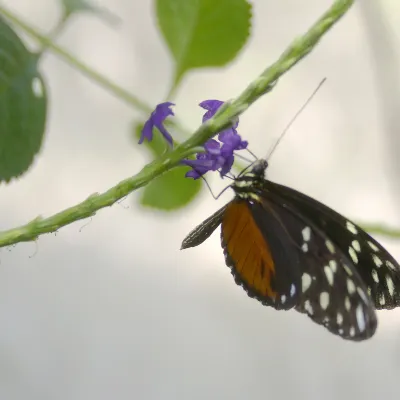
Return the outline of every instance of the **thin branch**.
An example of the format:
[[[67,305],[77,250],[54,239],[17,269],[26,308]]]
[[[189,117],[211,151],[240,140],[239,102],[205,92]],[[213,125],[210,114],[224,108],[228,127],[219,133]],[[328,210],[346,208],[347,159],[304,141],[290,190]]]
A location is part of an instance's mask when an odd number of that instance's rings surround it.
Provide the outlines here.
[[[376,235],[380,235],[392,238],[400,238],[400,229],[397,229],[389,227],[383,224],[377,223],[366,223],[358,222],[359,227],[360,226],[366,231],[372,234]]]
[[[44,48],[49,49],[55,54],[60,57],[66,62],[78,70],[86,76],[125,102],[132,105],[137,109],[149,115],[154,110],[150,106],[143,102],[139,98],[113,82],[108,78],[95,70],[87,64],[79,60],[65,49],[59,46],[50,38],[42,34],[19,17],[12,12],[6,9],[4,6],[0,5],[0,13],[18,27],[36,39]]]
[[[23,226],[6,231],[0,232],[0,247],[9,245],[24,241],[35,240],[39,235],[55,231],[73,222],[92,216],[102,208],[110,206],[133,191],[147,184],[153,179],[179,164],[182,159],[196,152],[196,146],[200,146],[207,140],[231,124],[231,121],[242,113],[262,95],[272,90],[280,77],[289,70],[312,50],[326,32],[346,13],[353,3],[353,0],[336,0],[329,10],[312,26],[310,30],[293,42],[276,62],[269,67],[257,78],[235,99],[229,104],[223,106],[215,116],[200,126],[194,134],[171,152],[164,155],[146,166],[136,175],[121,182],[102,194],[94,194],[84,201],[74,206],[45,219],[39,217]],[[11,14],[0,7],[0,12],[35,37],[39,34],[27,25],[22,26],[20,21],[16,21]],[[47,38],[41,37],[41,41],[49,46],[51,50],[57,52],[66,59],[70,59],[70,55],[52,43],[47,43]],[[128,93],[123,92],[118,94],[123,98],[127,98],[142,110],[147,107]],[[83,71],[88,68],[81,63],[79,68]],[[98,76],[99,83],[104,82],[104,77]]]
[[[4,16],[14,24],[38,41],[42,47],[38,54],[39,57],[43,52],[43,49],[49,50],[85,76],[116,97],[136,109],[142,112],[147,116],[153,111],[153,107],[146,103],[130,92],[84,62],[80,60],[66,49],[56,44],[52,32],[47,36],[41,33],[35,28],[31,26],[12,12],[0,5],[0,15]],[[169,125],[188,136],[189,132],[182,124],[176,116],[172,121],[167,121]]]

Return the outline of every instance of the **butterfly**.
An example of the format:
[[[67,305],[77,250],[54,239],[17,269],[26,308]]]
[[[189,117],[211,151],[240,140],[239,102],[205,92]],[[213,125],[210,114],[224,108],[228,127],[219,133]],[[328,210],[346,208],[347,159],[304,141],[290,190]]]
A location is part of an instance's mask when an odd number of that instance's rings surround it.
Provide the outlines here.
[[[291,188],[266,180],[265,175],[268,164],[265,159],[255,161],[251,169],[235,178],[231,186],[235,194],[234,198],[193,230],[182,242],[182,250],[202,244],[221,224],[221,242],[226,262],[237,284],[243,287],[247,294],[267,306],[280,310],[294,309],[309,316],[314,322],[323,326],[332,333],[348,340],[359,341],[373,337],[377,327],[376,309],[392,309],[400,305],[400,266],[392,256],[373,238],[353,222],[316,200]]]

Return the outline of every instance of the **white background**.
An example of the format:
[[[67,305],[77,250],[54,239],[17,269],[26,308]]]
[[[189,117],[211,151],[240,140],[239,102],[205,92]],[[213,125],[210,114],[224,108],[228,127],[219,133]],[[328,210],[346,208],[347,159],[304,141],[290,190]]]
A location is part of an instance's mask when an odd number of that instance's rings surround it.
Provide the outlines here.
[[[397,399],[400,370],[400,312],[379,312],[379,328],[373,339],[360,344],[343,341],[296,312],[278,312],[260,305],[235,285],[223,259],[218,233],[197,249],[178,251],[186,233],[231,197],[230,192],[216,203],[205,190],[201,198],[185,209],[168,215],[139,208],[136,192],[123,202],[100,212],[90,221],[81,221],[33,242],[0,251],[0,400],[22,399],[95,400],[121,399],[294,399]],[[273,93],[262,99],[241,118],[240,132],[259,156],[265,155],[285,126],[323,77],[329,78],[321,91],[298,119],[274,155],[268,174],[272,180],[292,186],[322,201],[358,221],[381,222],[400,227],[399,209],[400,179],[398,116],[399,104],[399,5],[393,0],[380,1],[361,0],[304,61],[281,80]],[[133,144],[130,134],[131,122],[142,115],[114,97],[50,53],[44,57],[41,67],[49,89],[49,117],[44,145],[32,168],[19,180],[0,187],[0,230],[8,229],[31,220],[38,215],[48,216],[83,200],[92,193],[101,192],[138,171],[147,162],[147,153]],[[124,19],[116,31],[95,17],[83,14],[73,19],[57,42],[153,106],[165,98],[173,64],[156,26],[151,0],[104,0],[100,3]],[[199,125],[202,113],[197,104],[206,98],[229,99],[239,94],[267,65],[276,59],[292,39],[306,30],[332,2],[326,0],[278,1],[254,0],[254,33],[239,57],[227,68],[196,71],[187,76],[176,98],[176,114],[193,130]],[[60,11],[57,0],[9,0],[1,2],[46,33],[55,26]],[[400,258],[400,242],[381,239],[395,257]],[[210,183],[217,189],[223,184],[212,178]]]

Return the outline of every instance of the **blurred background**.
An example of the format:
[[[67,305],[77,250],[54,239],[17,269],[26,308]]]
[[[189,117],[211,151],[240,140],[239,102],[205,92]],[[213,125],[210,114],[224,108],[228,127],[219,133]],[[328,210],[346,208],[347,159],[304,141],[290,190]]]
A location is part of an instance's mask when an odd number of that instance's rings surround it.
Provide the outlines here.
[[[400,370],[400,311],[379,312],[379,330],[371,340],[361,343],[345,342],[296,312],[276,312],[247,297],[242,289],[235,285],[223,258],[218,232],[200,247],[182,252],[178,249],[185,234],[233,196],[228,192],[217,202],[206,191],[186,209],[167,214],[137,206],[138,193],[88,219],[41,237],[38,241],[0,250],[0,399],[58,400],[155,399],[242,399],[246,398],[313,399],[397,399]],[[326,35],[314,52],[283,78],[271,94],[261,99],[242,116],[239,130],[259,157],[266,154],[289,121],[323,77],[328,77],[324,86],[296,122],[274,154],[268,173],[270,179],[305,192],[359,222],[380,222],[400,228],[400,177],[398,113],[400,108],[399,47],[400,7],[396,1],[362,0]],[[148,153],[139,149],[131,135],[132,122],[142,116],[48,52],[41,65],[49,90],[49,116],[44,146],[34,165],[21,179],[0,187],[0,231],[23,224],[39,215],[47,216],[79,202],[94,192],[102,192],[136,172],[148,161]],[[119,84],[153,105],[164,99],[172,71],[172,61],[156,26],[151,0],[104,0],[96,2],[124,19],[116,29],[91,14],[82,14],[72,19],[57,42]],[[266,66],[275,61],[290,41],[307,29],[332,4],[329,0],[285,1],[253,0],[253,31],[250,40],[237,59],[228,68],[201,70],[189,74],[177,94],[175,111],[185,125],[194,130],[201,121],[202,110],[196,105],[205,98],[229,99],[239,94]],[[56,25],[61,9],[56,0],[2,0],[3,4],[46,33]],[[400,241],[377,237],[396,258],[400,260]],[[209,179],[216,192],[225,184],[216,177]]]

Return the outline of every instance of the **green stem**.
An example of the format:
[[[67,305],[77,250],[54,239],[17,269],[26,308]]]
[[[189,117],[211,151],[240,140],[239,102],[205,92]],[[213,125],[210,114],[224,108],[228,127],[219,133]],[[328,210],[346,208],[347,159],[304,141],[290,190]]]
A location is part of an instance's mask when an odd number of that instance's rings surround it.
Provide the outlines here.
[[[371,233],[372,234],[385,236],[393,238],[400,238],[400,229],[395,229],[384,225],[379,223],[375,223],[375,224],[371,223],[369,224],[361,222],[357,224],[364,229],[366,231]]]
[[[211,119],[201,125],[193,135],[183,143],[177,146],[172,152],[165,154],[159,159],[146,166],[136,175],[121,182],[102,194],[94,194],[84,201],[72,207],[45,219],[39,217],[26,225],[0,233],[0,247],[24,241],[34,240],[41,234],[52,232],[75,221],[92,216],[102,208],[110,206],[133,191],[145,185],[161,174],[178,165],[181,159],[196,152],[195,147],[200,145],[232,123],[231,121],[242,113],[261,96],[271,90],[276,83],[279,77],[288,71],[312,50],[326,32],[346,13],[353,3],[353,0],[336,0],[330,9],[312,26],[310,30],[293,42],[276,62],[269,67],[257,78],[235,99],[229,104],[221,108],[219,112]],[[120,94],[132,103],[137,103],[142,110],[147,107],[123,90]],[[53,44],[48,42],[49,47],[60,54],[68,60],[71,56]],[[37,33],[26,25],[25,30],[37,37]],[[15,18],[10,18],[10,13],[4,13],[4,9],[0,6],[0,11],[15,22]],[[82,71],[87,71],[88,67],[83,64],[79,64]],[[95,75],[102,81],[112,85],[100,75]],[[43,42],[47,42],[46,38],[42,37]]]
[[[159,159],[145,166],[139,173],[132,177],[122,181],[102,194],[95,193],[91,195],[84,201],[45,219],[39,216],[32,221],[22,226],[5,231],[0,233],[0,247],[2,247],[20,242],[36,240],[40,234],[53,232],[73,222],[93,216],[99,210],[112,205],[119,200],[125,197],[133,191],[145,185],[154,178],[178,165],[180,160],[194,154],[200,150],[193,146],[190,151],[177,148],[174,152],[167,153]]]
[[[57,25],[55,27],[47,36],[48,40],[50,41],[46,44],[42,43],[41,48],[37,51],[36,56],[37,54],[37,59],[40,59],[43,54],[49,49],[48,43],[54,43],[58,36],[61,34],[65,27],[68,21],[68,17],[64,15],[59,21]]]
[[[36,29],[29,25],[13,13],[0,5],[0,12],[17,26],[36,39],[42,46],[42,48],[39,52],[38,57],[43,52],[42,49],[50,49],[53,53],[61,58],[81,73],[118,98],[137,109],[141,111],[147,116],[153,111],[153,107],[140,100],[139,98],[126,90],[122,87],[113,82],[107,77],[103,75],[92,67],[80,60],[63,48],[54,43],[53,38],[53,33],[50,34],[51,37],[43,35]],[[177,117],[173,121],[169,121],[169,124],[182,133],[189,135],[189,132],[179,121]]]
[[[117,97],[138,109],[148,115],[153,111],[152,107],[143,102],[138,98],[123,88],[114,83],[109,79],[86,64],[61,47],[56,44],[48,37],[40,33],[34,28],[29,25],[13,13],[0,5],[0,13],[20,28],[40,42],[43,47],[50,50],[72,66],[77,69],[86,76],[97,83]]]

